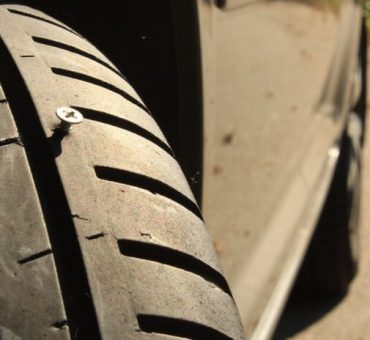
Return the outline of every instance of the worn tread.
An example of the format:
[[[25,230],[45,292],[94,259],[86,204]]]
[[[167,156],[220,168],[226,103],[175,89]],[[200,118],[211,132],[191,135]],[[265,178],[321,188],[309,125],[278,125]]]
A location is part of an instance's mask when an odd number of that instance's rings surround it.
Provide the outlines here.
[[[26,268],[43,261],[54,261],[61,289],[66,315],[59,315],[48,325],[55,333],[81,339],[135,339],[179,337],[226,339],[243,339],[243,334],[235,305],[219,264],[196,202],[168,143],[148,110],[118,70],[96,49],[72,30],[40,12],[21,6],[9,5],[0,7],[0,31],[10,56],[24,83],[23,89],[32,100],[18,104],[13,98],[9,104],[17,108],[14,115],[27,155],[51,246],[40,246],[26,256],[18,257],[18,266]],[[68,134],[59,131],[54,109],[60,106],[72,106],[86,114],[86,119]],[[17,147],[18,135],[10,127],[0,148]]]

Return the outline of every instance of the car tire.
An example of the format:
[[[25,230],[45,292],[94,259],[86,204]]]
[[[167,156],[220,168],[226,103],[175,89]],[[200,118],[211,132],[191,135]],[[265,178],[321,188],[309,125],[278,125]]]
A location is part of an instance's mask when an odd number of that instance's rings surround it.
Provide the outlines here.
[[[39,11],[24,6],[4,5],[0,7],[0,161],[0,333],[15,339],[136,339],[179,337],[202,339],[243,339],[243,333],[236,307],[216,256],[211,239],[205,227],[198,207],[171,149],[148,109],[127,81],[105,56],[71,28]],[[58,108],[72,119],[82,112],[83,121],[71,129],[68,122],[60,122],[55,113]]]
[[[336,296],[345,294],[357,271],[359,258],[359,228],[360,192],[361,176],[357,158],[354,158],[354,149],[349,137],[345,135],[342,145],[341,155],[337,167],[330,192],[316,230],[314,234],[298,280],[300,285],[304,287],[304,293],[310,292],[324,296]],[[352,181],[350,190],[348,183]]]

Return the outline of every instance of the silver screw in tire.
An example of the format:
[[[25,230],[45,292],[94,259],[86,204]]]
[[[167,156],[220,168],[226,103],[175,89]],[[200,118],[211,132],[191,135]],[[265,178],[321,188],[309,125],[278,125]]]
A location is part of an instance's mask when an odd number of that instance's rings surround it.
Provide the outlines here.
[[[69,107],[60,107],[56,109],[56,114],[58,118],[59,118],[61,122],[58,127],[61,131],[66,132],[72,131],[71,130],[73,125],[81,123],[83,119],[83,116],[79,111]]]

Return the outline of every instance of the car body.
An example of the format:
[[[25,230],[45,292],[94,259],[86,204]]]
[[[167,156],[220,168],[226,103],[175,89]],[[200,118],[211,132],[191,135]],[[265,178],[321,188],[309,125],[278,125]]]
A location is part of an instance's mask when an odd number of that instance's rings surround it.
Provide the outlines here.
[[[231,286],[247,334],[256,338],[267,338],[275,324],[303,257],[326,197],[340,151],[340,140],[352,106],[352,90],[358,74],[357,53],[361,19],[360,6],[349,2],[291,1],[226,1],[222,10],[199,1],[203,49],[205,122],[203,211],[209,227],[218,243],[221,262]]]

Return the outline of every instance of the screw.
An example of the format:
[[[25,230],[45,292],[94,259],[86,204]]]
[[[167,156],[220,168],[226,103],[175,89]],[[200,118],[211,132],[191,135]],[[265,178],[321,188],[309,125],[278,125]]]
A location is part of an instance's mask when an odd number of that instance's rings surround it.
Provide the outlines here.
[[[66,132],[67,132],[71,131],[73,123],[74,124],[79,124],[83,119],[83,115],[78,111],[72,108],[68,107],[60,107],[56,109],[56,113],[57,117],[61,120],[61,122],[58,127],[61,131]]]

